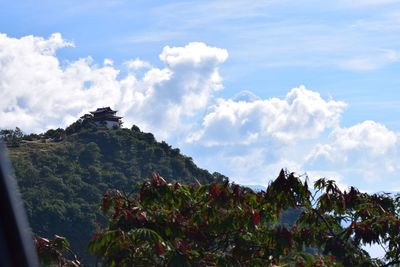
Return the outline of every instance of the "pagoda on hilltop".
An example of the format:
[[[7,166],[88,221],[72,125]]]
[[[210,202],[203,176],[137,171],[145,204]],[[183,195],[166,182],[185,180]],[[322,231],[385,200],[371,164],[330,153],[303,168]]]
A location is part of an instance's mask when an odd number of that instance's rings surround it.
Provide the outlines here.
[[[110,107],[105,107],[101,108],[98,108],[94,111],[89,112],[93,115],[93,119],[97,126],[101,127],[105,127],[110,129],[115,127],[119,128],[122,124],[122,120],[121,122],[122,117],[116,116],[117,111],[112,110]]]

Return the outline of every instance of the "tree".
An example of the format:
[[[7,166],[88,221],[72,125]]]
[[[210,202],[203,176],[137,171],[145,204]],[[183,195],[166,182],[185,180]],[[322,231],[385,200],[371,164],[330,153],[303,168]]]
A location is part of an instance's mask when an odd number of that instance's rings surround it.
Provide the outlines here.
[[[93,116],[90,114],[84,114],[80,119],[73,123],[65,129],[65,134],[67,135],[71,135],[75,133],[77,133],[83,130],[92,131],[98,130],[97,129],[97,127],[93,119]]]
[[[0,140],[3,140],[9,148],[10,147],[17,147],[19,146],[24,135],[20,128],[16,127],[15,130],[8,129],[0,130]]]
[[[55,130],[53,129],[48,130],[44,135],[44,138],[49,138],[54,140],[55,141],[61,141],[65,138],[66,134],[64,129],[59,128]]]
[[[94,164],[94,163],[98,162],[99,159],[101,155],[100,150],[100,149],[96,143],[92,142],[86,144],[84,148],[81,152],[79,156],[79,161],[84,165]]]
[[[314,190],[310,190],[306,181],[282,170],[277,179],[270,183],[266,191],[256,192],[223,179],[204,185],[197,183],[192,185],[170,184],[157,174],[152,174],[151,181],[143,183],[138,193],[128,194],[116,190],[107,192],[103,197],[102,210],[109,219],[108,227],[96,232],[89,246],[89,250],[100,258],[106,265],[115,266],[272,266],[278,264],[288,264],[292,266],[386,266],[400,262],[400,242],[399,197],[395,198],[387,194],[371,194],[363,193],[352,187],[345,191],[340,190],[333,180],[320,179],[314,183]],[[376,244],[389,245],[384,260],[373,259],[362,248],[362,244]],[[300,214],[294,224],[290,226],[281,224],[278,219],[282,211],[295,208]]]
[[[51,240],[41,237],[37,236],[34,240],[39,258],[40,263],[45,266],[73,267],[78,267],[82,266],[76,255],[74,253],[70,248],[69,242],[63,237],[55,235],[53,239]],[[68,259],[68,256],[73,258],[72,260]]]

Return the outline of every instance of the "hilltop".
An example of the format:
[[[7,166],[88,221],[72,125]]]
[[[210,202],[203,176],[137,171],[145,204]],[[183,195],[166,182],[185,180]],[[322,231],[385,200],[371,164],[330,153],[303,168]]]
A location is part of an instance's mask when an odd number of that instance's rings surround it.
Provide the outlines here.
[[[149,176],[149,172],[156,172],[172,181],[208,183],[223,176],[218,173],[211,174],[206,170],[197,167],[191,158],[181,154],[179,148],[173,148],[164,141],[158,142],[151,133],[142,132],[135,124],[131,129],[125,128],[100,129],[89,117],[83,117],[65,129],[51,129],[41,135],[34,134],[24,135],[19,129],[13,130],[1,130],[1,136],[7,144],[10,156],[26,208],[29,220],[33,233],[43,236],[63,235],[69,239],[73,248],[82,256],[85,254],[86,246],[98,224],[104,224],[105,220],[101,214],[99,208],[102,196],[108,189],[117,189],[127,192],[134,190],[136,184],[140,183]]]

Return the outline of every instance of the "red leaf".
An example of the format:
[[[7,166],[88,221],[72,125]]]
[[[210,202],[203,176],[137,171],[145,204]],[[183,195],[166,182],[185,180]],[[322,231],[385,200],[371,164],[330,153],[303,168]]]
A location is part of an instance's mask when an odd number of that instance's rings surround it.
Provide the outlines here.
[[[164,185],[167,184],[166,180],[161,176],[158,175],[160,185]]]
[[[181,188],[182,187],[180,183],[178,182],[177,181],[174,185],[174,189],[176,190]]]
[[[36,241],[39,247],[41,246],[48,245],[50,241],[47,239],[42,237],[38,237],[37,236]]]
[[[166,180],[158,174],[154,172],[150,174],[152,178],[151,180],[151,184],[153,187],[157,187],[158,186],[167,184]]]
[[[164,254],[165,250],[165,248],[163,244],[159,242],[157,242],[154,244],[154,248],[156,249],[158,255],[160,255]]]
[[[142,212],[138,213],[137,218],[140,223],[145,223],[149,220],[147,220],[147,216],[145,211],[140,211]]]
[[[260,213],[258,212],[254,212],[252,215],[252,220],[255,225],[258,225],[260,222],[260,218],[261,220],[260,215]]]
[[[156,173],[152,173],[151,176],[152,177],[151,180],[151,184],[153,187],[158,186],[158,175]]]
[[[215,183],[211,184],[211,185],[209,189],[210,194],[215,198],[216,197],[219,195],[218,185]]]

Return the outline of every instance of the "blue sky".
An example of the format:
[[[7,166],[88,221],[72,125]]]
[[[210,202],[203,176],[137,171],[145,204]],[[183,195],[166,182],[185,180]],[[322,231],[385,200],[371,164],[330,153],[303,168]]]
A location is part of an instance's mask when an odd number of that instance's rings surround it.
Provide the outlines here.
[[[399,169],[400,97],[400,1],[391,0],[315,1],[223,1],[116,1],[0,1],[0,91],[0,127],[20,127],[26,132],[39,132],[52,127],[64,127],[89,110],[101,106],[111,106],[120,111],[128,128],[133,122],[144,130],[153,132],[158,140],[165,140],[195,159],[201,167],[224,173],[239,183],[265,185],[285,167],[300,174],[307,173],[312,180],[324,176],[336,179],[343,186],[354,185],[368,191],[400,191]]]

